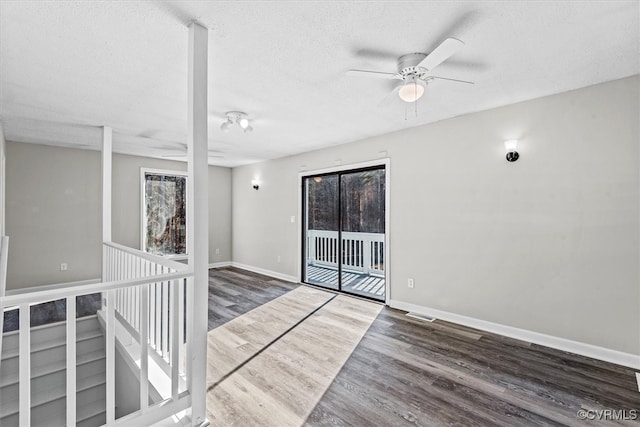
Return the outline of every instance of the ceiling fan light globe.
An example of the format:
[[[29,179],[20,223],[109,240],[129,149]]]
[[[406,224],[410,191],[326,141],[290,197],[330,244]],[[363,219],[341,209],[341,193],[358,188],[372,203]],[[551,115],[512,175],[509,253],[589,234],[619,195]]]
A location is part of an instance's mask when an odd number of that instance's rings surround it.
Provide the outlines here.
[[[239,124],[241,128],[246,129],[248,128],[249,124],[249,120],[246,118],[242,118],[239,120]]]
[[[423,96],[425,90],[423,85],[414,82],[410,82],[400,87],[398,94],[401,99],[406,102],[415,102]]]

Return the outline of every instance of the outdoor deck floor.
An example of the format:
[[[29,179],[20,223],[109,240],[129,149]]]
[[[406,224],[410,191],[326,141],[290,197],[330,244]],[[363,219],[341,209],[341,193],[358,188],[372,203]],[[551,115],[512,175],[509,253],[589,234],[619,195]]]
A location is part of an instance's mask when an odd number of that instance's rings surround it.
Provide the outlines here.
[[[383,301],[385,300],[385,278],[371,275],[348,272],[342,272],[343,284],[343,291]],[[338,289],[338,273],[337,269],[307,265],[307,283],[326,286],[332,289]]]

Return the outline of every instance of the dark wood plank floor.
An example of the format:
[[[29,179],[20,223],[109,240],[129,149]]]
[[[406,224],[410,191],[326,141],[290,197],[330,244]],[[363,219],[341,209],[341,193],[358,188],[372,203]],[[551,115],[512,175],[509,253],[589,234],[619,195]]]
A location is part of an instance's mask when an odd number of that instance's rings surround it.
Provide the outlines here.
[[[378,316],[307,419],[306,424],[312,426],[418,426],[463,425],[479,426],[492,425],[513,426],[584,425],[640,425],[640,420],[612,421],[578,419],[578,410],[600,411],[605,410],[622,411],[631,418],[640,412],[640,394],[634,373],[631,369],[441,321],[429,323],[407,317],[404,312],[385,307]],[[210,283],[217,291],[216,298],[210,298],[210,326],[225,321],[249,307],[260,304],[261,299],[270,300],[298,286],[234,269],[222,269],[210,272]]]

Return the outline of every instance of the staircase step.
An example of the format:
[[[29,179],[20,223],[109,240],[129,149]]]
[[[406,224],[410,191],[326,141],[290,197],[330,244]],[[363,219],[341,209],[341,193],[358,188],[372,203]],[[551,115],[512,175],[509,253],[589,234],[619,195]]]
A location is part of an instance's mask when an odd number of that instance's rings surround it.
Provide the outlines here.
[[[63,342],[53,346],[34,344],[34,350],[31,354],[31,360],[32,378],[41,369],[49,365],[66,365],[66,343]],[[86,334],[78,338],[76,345],[76,353],[79,359],[83,355],[99,351],[104,352],[105,346],[103,335],[99,331],[83,333]],[[19,355],[13,354],[3,359],[0,365],[0,387],[11,383],[13,378],[17,379],[19,368]]]
[[[43,346],[52,345],[58,342],[64,343],[66,339],[66,322],[57,322],[50,324],[31,328],[31,341],[33,345],[41,345]],[[2,343],[2,358],[10,357],[18,352],[19,344],[19,331],[14,331],[3,334]],[[96,315],[89,316],[77,319],[76,324],[76,335],[80,337],[87,333],[95,332],[101,330]]]
[[[35,427],[39,426],[46,427],[64,426],[66,423],[66,412],[55,405],[65,404],[65,399],[59,399],[58,401],[50,402],[46,405],[40,406],[38,411],[32,412],[31,426]],[[106,424],[106,412],[104,406],[104,402],[95,401],[77,408],[77,414],[76,427],[97,427]],[[11,415],[1,418],[0,423],[3,427],[19,427],[19,414],[15,413]],[[57,412],[58,416],[54,416]]]
[[[53,373],[66,370],[66,362],[63,360],[50,363],[49,364],[33,366],[32,362],[31,377],[32,381],[37,378],[52,374]],[[81,365],[87,364],[105,359],[105,352],[103,348],[96,351],[91,352],[78,355],[76,363],[79,372]],[[18,370],[16,365],[16,369],[12,369],[9,373],[2,377],[0,383],[0,387],[4,387],[18,383]]]
[[[66,422],[66,347],[66,321],[31,328],[31,426],[63,426]],[[77,424],[86,427],[97,427],[105,423],[105,397],[106,393],[105,376],[106,362],[104,337],[96,315],[76,320],[76,344],[77,360],[76,383]],[[18,332],[4,333],[2,359],[0,366],[0,427],[18,426],[19,416],[19,361],[18,348],[19,336]]]
[[[100,395],[104,403],[104,398],[105,372],[77,380],[77,404],[78,408],[91,403],[98,399],[87,393],[93,389],[102,389]],[[64,399],[66,404],[66,388],[58,386],[65,382],[51,381],[49,386],[38,389],[32,398],[31,403],[32,411],[36,408],[57,400]],[[4,401],[0,403],[0,413],[4,418],[19,412],[19,401],[16,394],[14,399]]]
[[[99,406],[93,407],[89,407],[85,410],[86,414],[81,418],[79,414],[76,426],[79,427],[94,427],[101,426],[106,424],[106,412],[103,405],[101,410]]]
[[[62,339],[36,342],[32,342],[31,348],[32,358],[35,353],[41,352],[59,347],[66,348],[66,337],[60,338]],[[77,333],[76,338],[76,345],[78,346],[83,342],[97,338],[102,338],[103,336],[102,332],[98,330],[93,330],[80,333]],[[13,358],[17,358],[19,355],[18,347],[14,349],[9,349],[5,352],[3,350],[2,361],[4,361]]]

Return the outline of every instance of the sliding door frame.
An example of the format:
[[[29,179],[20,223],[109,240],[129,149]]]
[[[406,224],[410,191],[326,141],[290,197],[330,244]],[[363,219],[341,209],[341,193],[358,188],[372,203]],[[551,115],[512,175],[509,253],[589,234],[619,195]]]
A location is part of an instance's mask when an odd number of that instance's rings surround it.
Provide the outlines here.
[[[343,165],[327,168],[311,170],[304,170],[298,173],[298,216],[299,220],[298,245],[298,255],[299,257],[297,278],[298,276],[300,283],[304,283],[304,270],[303,266],[306,261],[303,254],[305,230],[306,224],[303,204],[306,208],[304,182],[305,178],[321,175],[326,175],[352,171],[355,172],[362,170],[384,167],[385,173],[385,239],[384,243],[385,277],[385,298],[384,302],[387,306],[391,300],[390,271],[391,260],[390,255],[390,210],[391,188],[390,175],[390,158],[382,158],[382,159],[352,164]],[[341,276],[341,262],[338,262],[338,269],[339,279]],[[341,225],[338,231],[340,240],[341,234]],[[338,196],[340,201],[342,197],[339,191]],[[353,295],[363,297],[354,293]],[[343,255],[339,252],[338,256]],[[345,292],[347,294],[352,295],[351,293]]]

